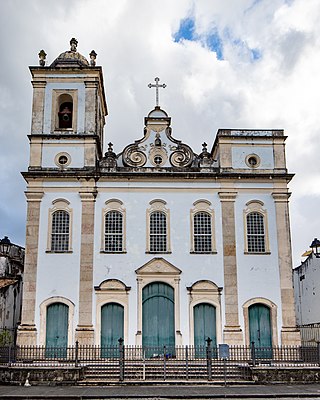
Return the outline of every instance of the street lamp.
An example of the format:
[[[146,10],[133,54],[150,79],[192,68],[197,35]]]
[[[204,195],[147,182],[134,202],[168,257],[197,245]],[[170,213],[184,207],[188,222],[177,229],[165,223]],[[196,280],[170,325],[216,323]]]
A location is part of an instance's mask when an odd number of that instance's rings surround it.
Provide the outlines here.
[[[315,237],[310,246],[310,247],[315,255],[318,256],[320,255],[319,252],[320,254],[320,241],[316,238]]]
[[[8,237],[6,236],[4,236],[4,238],[0,240],[0,255],[3,256],[8,257],[9,255],[12,244]]]

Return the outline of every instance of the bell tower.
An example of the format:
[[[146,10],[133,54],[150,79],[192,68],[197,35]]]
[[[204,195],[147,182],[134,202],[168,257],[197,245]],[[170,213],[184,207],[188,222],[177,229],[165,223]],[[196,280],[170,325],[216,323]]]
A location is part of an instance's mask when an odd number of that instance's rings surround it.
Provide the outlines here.
[[[96,65],[96,54],[93,50],[90,54],[90,62],[77,51],[77,40],[72,38],[70,42],[70,50],[63,52],[49,66],[45,66],[46,53],[42,50],[39,54],[39,67],[29,67],[32,75],[33,95],[32,122],[30,139],[30,157],[29,170],[52,169],[95,168],[97,162],[102,157],[103,141],[103,132],[107,110],[103,82],[102,67]]]
[[[51,264],[57,263],[54,252],[66,253],[58,255],[60,265],[70,265],[73,259],[80,263],[81,284],[80,293],[81,308],[78,326],[79,331],[85,338],[92,333],[92,324],[90,318],[86,318],[90,295],[85,279],[91,272],[93,261],[93,224],[96,193],[95,171],[99,161],[102,157],[103,141],[103,132],[107,110],[103,81],[102,66],[96,66],[96,53],[92,50],[90,54],[90,62],[77,51],[77,40],[72,38],[70,42],[70,50],[61,53],[50,65],[46,66],[46,53],[42,49],[39,54],[39,66],[30,67],[33,89],[32,123],[29,137],[30,145],[30,158],[28,171],[23,173],[27,186],[26,195],[27,201],[26,246],[22,318],[18,331],[17,341],[21,345],[31,345],[41,341],[41,328],[35,312],[41,302],[38,292],[38,276]],[[65,248],[57,251],[52,244],[53,223],[50,219],[52,211],[57,208],[71,221],[72,211],[81,213],[81,227],[80,250],[74,252],[71,246],[71,233]],[[48,235],[47,244],[42,239]]]

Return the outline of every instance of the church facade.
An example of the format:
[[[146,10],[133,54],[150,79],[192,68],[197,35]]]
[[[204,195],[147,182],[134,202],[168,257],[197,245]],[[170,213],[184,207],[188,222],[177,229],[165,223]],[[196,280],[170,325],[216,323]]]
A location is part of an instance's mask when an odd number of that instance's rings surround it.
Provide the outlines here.
[[[33,101],[29,168],[23,175],[27,183],[26,197],[27,201],[26,253],[22,320],[18,333],[18,344],[57,346],[73,345],[77,341],[81,344],[111,345],[122,336],[125,344],[150,346],[205,345],[205,338],[210,337],[214,343],[247,344],[254,341],[257,346],[299,344],[300,338],[295,322],[287,184],[293,176],[287,172],[285,157],[285,138],[283,130],[249,130],[221,129],[217,133],[210,152],[204,143],[201,154],[196,154],[188,144],[176,139],[171,128],[171,118],[158,104],[147,114],[140,138],[116,154],[110,142],[107,152],[103,154],[104,127],[107,108],[101,67],[95,65],[95,51],[90,52],[90,62],[77,51],[77,40],[71,39],[71,50],[63,53],[49,66],[44,65],[45,52],[40,52],[40,66],[32,67]],[[161,86],[156,77],[155,89]]]

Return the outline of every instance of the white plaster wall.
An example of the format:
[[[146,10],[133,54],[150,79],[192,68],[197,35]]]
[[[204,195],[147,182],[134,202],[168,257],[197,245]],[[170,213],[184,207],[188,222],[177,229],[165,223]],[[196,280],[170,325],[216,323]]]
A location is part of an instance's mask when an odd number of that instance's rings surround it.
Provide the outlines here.
[[[278,339],[280,339],[280,334],[282,323],[280,280],[278,258],[277,231],[275,209],[274,202],[271,193],[255,191],[251,186],[251,191],[247,185],[247,190],[238,193],[235,206],[237,255],[237,268],[240,324],[244,330],[243,308],[244,303],[253,298],[262,297],[274,302],[277,306],[278,328]],[[263,208],[267,211],[268,234],[271,254],[256,255],[250,254],[244,254],[245,244],[245,240],[244,219],[243,210],[247,208],[246,203],[251,200],[261,200],[264,204]]]
[[[232,168],[236,169],[240,168],[241,169],[252,169],[246,164],[245,160],[248,155],[252,154],[256,154],[260,159],[260,164],[257,169],[274,169],[273,149],[271,146],[265,147],[267,146],[258,146],[254,145],[250,146],[246,145],[247,146],[232,146]]]
[[[320,297],[320,259],[313,256],[307,260],[298,268],[294,272],[294,282],[297,322],[300,324],[320,323],[320,311],[319,307]],[[303,279],[299,280],[301,276]]]
[[[139,188],[133,189],[134,183],[124,184],[118,184],[118,188],[100,188],[96,202],[95,235],[96,239],[95,244],[94,285],[98,285],[106,279],[119,279],[132,288],[129,294],[129,343],[134,345],[137,328],[137,286],[135,270],[155,257],[162,257],[177,267],[182,270],[180,285],[180,307],[182,340],[184,344],[189,344],[189,297],[187,288],[199,280],[206,279],[213,281],[217,286],[223,287],[223,262],[220,205],[220,201],[216,190],[210,189],[211,184],[206,184],[207,188],[199,189],[205,185],[200,183],[196,191],[191,191],[189,185],[181,184],[166,183],[167,189],[158,187],[164,184],[152,183],[140,183]],[[216,229],[215,228],[217,254],[203,255],[190,254],[190,209],[194,207],[193,203],[200,199],[207,199],[212,203],[212,207],[215,211]],[[100,253],[102,232],[103,228],[102,221],[102,210],[105,205],[105,201],[114,198],[121,200],[126,209],[127,227],[127,254],[108,254]],[[172,254],[146,254],[146,210],[150,207],[149,202],[155,199],[161,199],[167,202],[166,206],[170,211],[171,241]],[[196,189],[197,184],[193,184],[193,189]]]
[[[75,83],[67,82],[63,83],[59,82],[60,83],[47,83],[45,90],[44,120],[44,125],[43,130],[44,134],[51,134],[52,106],[52,90],[55,89],[78,89],[78,102],[77,125],[77,133],[84,133],[85,121],[85,87],[84,83]],[[54,77],[59,79],[59,75]],[[61,75],[60,79],[62,79]]]
[[[36,325],[39,333],[40,323],[40,304],[45,300],[51,297],[61,296],[67,298],[75,304],[75,310],[73,326],[73,333],[77,324],[78,314],[79,283],[80,275],[79,273],[80,257],[81,219],[81,201],[78,193],[62,190],[54,192],[46,192],[41,203],[38,255],[37,279],[36,298]],[[63,198],[70,202],[69,206],[73,211],[72,242],[72,253],[47,253],[49,209],[52,208],[52,201],[58,198]]]
[[[44,144],[42,151],[42,166],[45,168],[57,168],[57,164],[55,162],[55,158],[57,154],[62,152],[70,154],[71,162],[68,166],[70,168],[80,168],[84,167],[84,150],[83,146],[76,146],[72,144],[68,145],[64,144],[60,146],[55,145],[53,146],[49,144],[48,145]]]

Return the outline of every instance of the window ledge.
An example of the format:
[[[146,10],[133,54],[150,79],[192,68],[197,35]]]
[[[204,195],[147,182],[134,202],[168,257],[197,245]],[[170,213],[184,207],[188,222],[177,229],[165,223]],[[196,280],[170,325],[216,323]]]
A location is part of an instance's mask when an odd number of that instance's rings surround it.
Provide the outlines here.
[[[156,251],[146,251],[145,254],[172,254],[172,252],[170,251],[162,251],[164,252]]]
[[[190,254],[203,255],[217,254],[217,251],[213,250],[215,251],[202,252],[192,251],[190,251]]]
[[[125,251],[116,251],[118,252],[114,251],[110,251],[100,250],[100,253],[103,254],[127,254],[127,251],[123,250]]]
[[[259,252],[252,252],[244,251],[244,254],[247,255],[270,255],[271,253],[271,251]]]
[[[57,251],[47,250],[44,252],[51,254],[67,254],[65,253],[69,254],[74,252],[72,250],[64,251]]]

